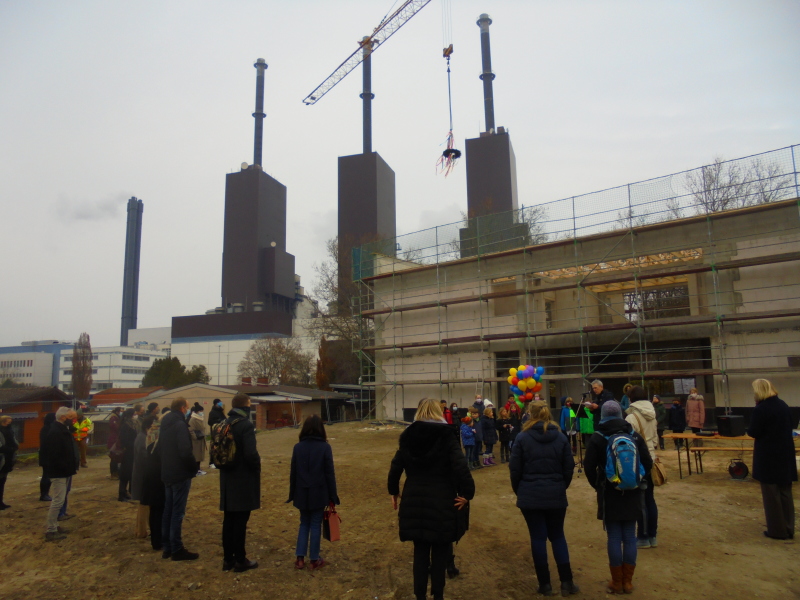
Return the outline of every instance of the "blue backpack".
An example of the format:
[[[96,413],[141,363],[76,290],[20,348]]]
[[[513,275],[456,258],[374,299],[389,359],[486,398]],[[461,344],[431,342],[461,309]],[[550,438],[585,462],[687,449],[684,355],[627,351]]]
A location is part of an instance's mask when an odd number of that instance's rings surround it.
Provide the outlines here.
[[[607,441],[607,455],[605,471],[606,479],[618,489],[622,491],[638,489],[641,481],[645,474],[644,468],[641,463],[637,446],[635,441],[631,435],[626,433],[618,433],[610,436],[605,436]]]

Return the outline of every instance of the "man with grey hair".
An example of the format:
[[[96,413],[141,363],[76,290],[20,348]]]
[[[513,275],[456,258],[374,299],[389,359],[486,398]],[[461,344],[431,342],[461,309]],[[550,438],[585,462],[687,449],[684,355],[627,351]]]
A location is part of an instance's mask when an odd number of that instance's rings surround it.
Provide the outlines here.
[[[44,473],[51,481],[50,495],[52,499],[47,518],[47,529],[45,535],[45,541],[57,541],[65,538],[64,531],[58,525],[58,519],[59,513],[65,501],[69,479],[78,472],[79,455],[72,433],[72,427],[77,415],[73,409],[66,407],[61,407],[56,412],[56,420],[51,426],[45,437],[44,442],[40,451]]]
[[[591,396],[591,403],[589,407],[593,416],[594,428],[596,431],[601,419],[601,410],[604,403],[609,400],[615,400],[614,395],[611,391],[604,389],[603,381],[596,379],[590,383],[592,389]]]

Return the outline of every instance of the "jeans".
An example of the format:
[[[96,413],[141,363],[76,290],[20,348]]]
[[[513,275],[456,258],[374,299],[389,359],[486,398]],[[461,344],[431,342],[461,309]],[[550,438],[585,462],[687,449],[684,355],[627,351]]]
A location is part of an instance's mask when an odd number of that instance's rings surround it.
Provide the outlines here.
[[[40,497],[43,498],[49,495],[50,488],[51,482],[50,478],[45,474],[44,475],[44,468],[40,482]]]
[[[475,455],[475,445],[465,445],[464,447],[466,459],[468,464],[472,464],[476,460]]]
[[[67,485],[69,478],[52,478],[50,491],[52,498],[51,504],[48,511],[47,518],[47,533],[57,533],[58,523],[57,519],[63,504],[64,505],[67,493]]]
[[[610,566],[617,567],[623,564],[635,565],[637,555],[636,520],[628,520],[626,521],[606,521],[605,525],[607,533],[607,550]]]
[[[501,461],[507,461],[510,457],[510,450],[508,441],[500,441],[500,447]]]
[[[427,598],[427,590],[428,578],[430,574],[431,592],[434,598],[442,598],[445,585],[445,573],[448,562],[452,554],[452,543],[433,544],[414,540],[413,578],[414,595],[418,598]]]
[[[295,556],[302,557],[308,556],[310,560],[314,561],[319,559],[323,514],[324,508],[314,510],[300,510],[300,524],[299,528]]]
[[[485,449],[484,454],[487,455],[491,455],[492,453],[493,448],[494,444],[485,444]]]
[[[664,432],[664,429],[658,429],[657,432],[659,444],[659,448],[662,450],[665,450],[665,444],[663,436]]]
[[[66,490],[64,496],[63,503],[59,512],[58,517],[62,517],[67,514],[68,502],[68,495],[71,490],[72,476],[66,478]]]
[[[227,562],[235,562],[242,563],[246,562],[246,552],[245,548],[246,530],[247,524],[252,511],[225,511],[223,520],[222,537],[224,560]]]
[[[162,542],[164,551],[173,554],[183,548],[182,537],[182,523],[185,513],[189,493],[191,486],[191,478],[185,481],[165,486],[165,502],[162,523]]]
[[[531,541],[531,548],[534,564],[538,567],[546,567],[548,563],[547,550],[547,540],[550,540],[555,561],[558,566],[570,562],[568,547],[565,537],[563,528],[566,512],[566,507],[562,509],[541,510],[527,509],[520,509],[527,524]]]
[[[638,529],[638,539],[646,539],[657,537],[658,518],[658,510],[656,502],[654,498],[654,486],[651,474],[649,473],[644,477],[648,487],[644,492],[644,505],[643,517],[637,521]],[[646,529],[644,518],[646,515]]]

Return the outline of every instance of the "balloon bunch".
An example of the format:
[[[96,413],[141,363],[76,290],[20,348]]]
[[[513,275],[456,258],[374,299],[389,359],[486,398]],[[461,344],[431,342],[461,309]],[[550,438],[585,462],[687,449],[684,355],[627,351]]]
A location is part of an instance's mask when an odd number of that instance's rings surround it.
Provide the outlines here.
[[[520,410],[524,409],[524,403],[533,399],[535,393],[539,392],[544,385],[539,381],[544,373],[544,367],[535,367],[528,365],[520,365],[517,369],[513,368],[509,369],[509,376],[507,379],[510,386],[510,391],[515,397],[515,401]]]

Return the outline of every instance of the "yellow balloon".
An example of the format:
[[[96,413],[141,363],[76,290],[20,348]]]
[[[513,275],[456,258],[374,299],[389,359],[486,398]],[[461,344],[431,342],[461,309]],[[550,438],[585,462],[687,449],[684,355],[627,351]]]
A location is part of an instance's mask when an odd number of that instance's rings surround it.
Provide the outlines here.
[[[518,367],[518,371],[522,371],[526,368],[525,365],[521,365]]]
[[[510,385],[513,384],[513,377],[511,376],[510,375],[507,379],[507,380]]]
[[[517,369],[513,368],[510,368],[509,371],[511,377],[512,377],[516,376],[517,372]]]
[[[525,380],[525,381],[529,389],[535,386],[535,380],[531,377],[530,377]]]
[[[527,381],[522,380],[518,382],[517,386],[520,390],[524,392],[527,388],[528,386],[526,382]]]

